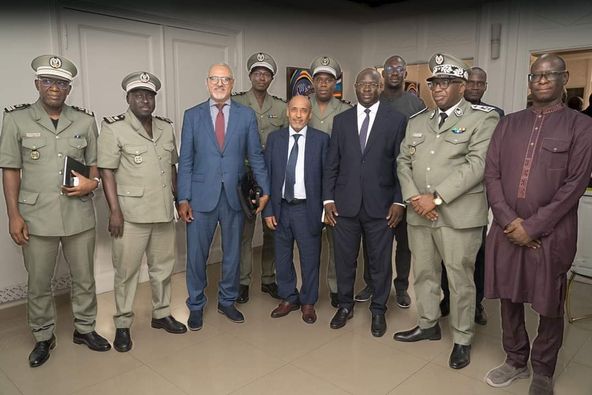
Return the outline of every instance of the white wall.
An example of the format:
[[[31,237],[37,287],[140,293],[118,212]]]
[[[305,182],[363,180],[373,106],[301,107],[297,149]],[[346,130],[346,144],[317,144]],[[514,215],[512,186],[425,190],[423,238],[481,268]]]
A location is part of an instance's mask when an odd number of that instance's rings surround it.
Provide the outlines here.
[[[274,95],[286,97],[286,66],[309,66],[314,57],[325,54],[335,56],[341,63],[345,74],[344,95],[346,99],[353,99],[353,76],[361,67],[359,52],[351,49],[361,47],[360,27],[350,22],[345,29],[342,21],[292,10],[288,12],[258,3],[238,2],[237,8],[219,7],[219,3],[212,6],[200,2],[200,8],[181,1],[143,3],[140,9],[135,1],[120,2],[117,9],[112,9],[110,1],[80,2],[58,2],[38,0],[36,5],[29,3],[25,11],[12,10],[0,13],[0,46],[4,54],[0,73],[3,83],[0,108],[19,103],[32,103],[37,97],[33,82],[33,72],[30,67],[31,60],[38,55],[48,53],[61,53],[60,12],[62,6],[81,9],[171,26],[184,27],[206,31],[225,29],[236,31],[242,40],[236,55],[236,63],[241,66],[234,72],[237,78],[236,91],[250,88],[246,70],[246,58],[252,53],[262,51],[270,53],[277,61],[279,70],[270,90]],[[5,212],[4,196],[0,200],[0,249],[2,256],[0,267],[0,305],[5,298],[13,298],[15,293],[23,294],[26,281],[26,273],[23,266],[21,249],[14,244],[8,234],[8,221]],[[105,231],[107,211],[103,196],[97,197],[98,235],[96,257],[101,260],[109,260],[110,255],[110,243]],[[195,85],[195,89],[206,89],[201,81],[186,81]],[[61,259],[58,278],[65,274],[65,265]],[[121,70],[122,77],[130,70]],[[73,97],[78,99],[81,95],[73,93]],[[216,63],[220,59],[211,59],[211,63]],[[86,103],[71,102],[79,106]],[[96,266],[103,266],[106,262],[101,262]],[[181,240],[179,250],[184,245]],[[255,242],[260,242],[260,236]]]

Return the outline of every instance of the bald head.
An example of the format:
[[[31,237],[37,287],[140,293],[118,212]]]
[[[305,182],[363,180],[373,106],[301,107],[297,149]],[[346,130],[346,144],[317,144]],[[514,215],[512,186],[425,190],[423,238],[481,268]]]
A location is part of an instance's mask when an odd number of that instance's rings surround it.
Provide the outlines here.
[[[358,103],[364,107],[369,108],[379,100],[379,96],[382,90],[382,82],[381,77],[377,70],[373,68],[366,68],[361,71],[356,78],[355,89]]]
[[[531,67],[531,73],[535,67],[540,67],[540,64],[544,63],[548,63],[552,65],[554,70],[563,71],[568,70],[564,59],[558,55],[549,53],[551,54],[544,54],[538,57]]]
[[[356,83],[360,82],[365,76],[369,76],[372,79],[377,82],[380,82],[381,77],[379,72],[374,68],[366,68],[361,71],[358,74],[356,79]]]
[[[312,115],[312,108],[310,100],[307,96],[298,95],[293,97],[288,103],[287,110],[287,114],[290,126],[294,131],[299,132],[307,125]]]

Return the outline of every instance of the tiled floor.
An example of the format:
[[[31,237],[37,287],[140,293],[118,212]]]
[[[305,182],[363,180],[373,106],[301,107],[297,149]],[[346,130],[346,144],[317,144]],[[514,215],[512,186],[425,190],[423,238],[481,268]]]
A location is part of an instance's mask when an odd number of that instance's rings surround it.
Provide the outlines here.
[[[215,307],[218,264],[209,268],[210,286],[207,293],[210,299],[202,330],[181,335],[172,335],[150,328],[150,288],[146,282],[138,288],[135,310],[136,320],[132,328],[134,346],[130,353],[107,352],[97,353],[72,343],[71,313],[67,296],[57,298],[59,317],[57,334],[58,345],[45,365],[35,369],[28,368],[27,356],[33,345],[26,323],[24,305],[0,310],[0,395],[25,394],[45,395],[60,394],[108,395],[191,394],[427,394],[527,394],[529,381],[523,380],[503,389],[493,389],[483,382],[484,373],[504,360],[500,344],[499,306],[496,301],[486,301],[489,323],[486,327],[478,327],[472,350],[472,363],[458,372],[447,367],[451,341],[446,319],[442,319],[443,337],[442,341],[407,344],[392,341],[392,332],[415,326],[415,309],[403,310],[396,307],[392,298],[389,304],[387,334],[379,339],[370,335],[370,315],[366,304],[358,305],[353,319],[341,330],[331,330],[328,325],[334,311],[330,306],[325,285],[321,285],[321,299],[317,306],[319,320],[313,325],[304,324],[298,311],[278,320],[268,316],[277,303],[253,285],[248,304],[238,306],[247,318],[244,324],[234,324],[218,313]],[[592,319],[566,325],[564,344],[558,363],[556,378],[556,395],[592,395]],[[98,331],[112,341],[115,332],[111,317],[114,310],[113,293],[99,295]],[[183,322],[188,316],[184,273],[179,273],[173,279],[173,314]],[[592,310],[592,286],[579,284],[575,287],[577,311]],[[528,312],[528,330],[533,336],[536,331],[536,314]]]

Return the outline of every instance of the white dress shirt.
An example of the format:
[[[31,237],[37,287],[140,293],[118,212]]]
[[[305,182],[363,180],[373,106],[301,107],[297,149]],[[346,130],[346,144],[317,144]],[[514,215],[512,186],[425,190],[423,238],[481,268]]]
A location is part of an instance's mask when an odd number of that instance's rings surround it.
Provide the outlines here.
[[[289,130],[289,140],[287,161],[289,159],[290,153],[294,145],[295,139],[293,135],[297,134],[301,135],[298,139],[298,154],[295,171],[294,199],[306,199],[306,193],[304,179],[305,144],[307,128],[306,125],[298,134],[290,125]],[[285,180],[282,189],[282,196],[284,196],[285,186]]]
[[[376,103],[369,107],[370,111],[369,116],[369,122],[367,135],[366,139],[366,143],[367,143],[377,112],[380,103],[378,100]],[[366,107],[365,107],[358,103],[356,106],[357,116],[358,130],[358,134],[360,134],[361,129],[363,122],[366,117],[366,112],[365,114]]]

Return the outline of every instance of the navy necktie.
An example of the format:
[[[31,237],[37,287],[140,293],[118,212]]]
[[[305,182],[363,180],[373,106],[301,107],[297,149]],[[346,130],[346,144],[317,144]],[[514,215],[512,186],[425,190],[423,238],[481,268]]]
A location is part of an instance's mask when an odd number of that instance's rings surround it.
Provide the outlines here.
[[[367,114],[362,124],[360,131],[359,137],[360,143],[360,147],[363,154],[365,148],[367,137],[369,124],[370,120],[370,116],[369,116],[371,109],[367,108],[363,111]]]
[[[443,124],[448,116],[445,112],[441,112],[443,113],[440,113],[440,119],[438,127],[441,128]]]
[[[299,149],[298,144],[298,140],[301,134],[294,134],[293,136],[295,140],[292,148],[290,152],[287,164],[285,176],[285,180],[284,199],[288,201],[288,202],[292,202],[294,198],[294,192],[295,176],[296,166],[298,155]]]

